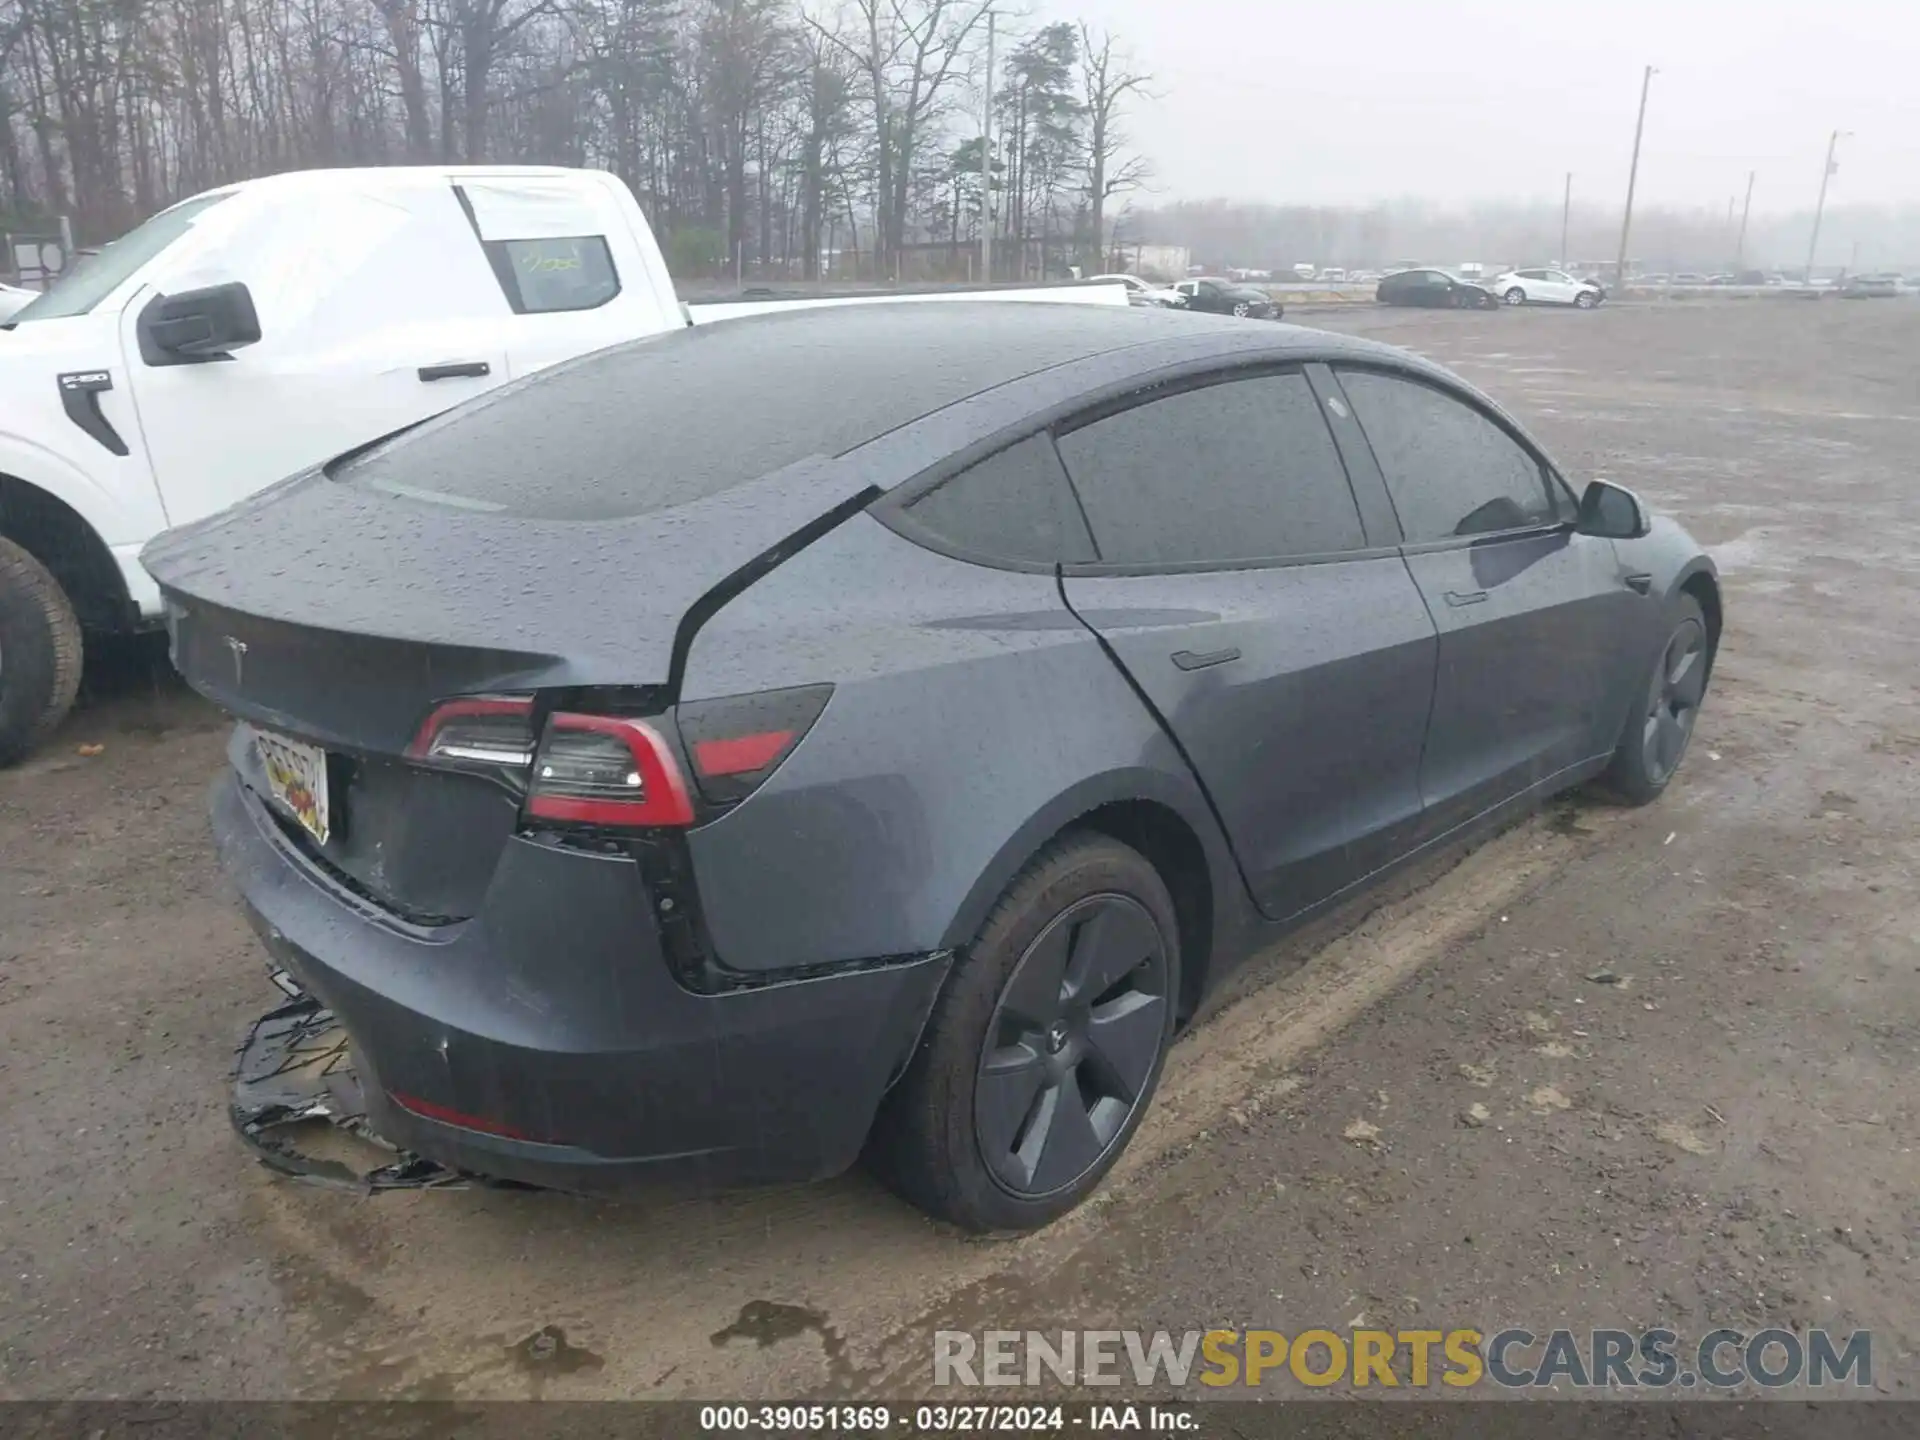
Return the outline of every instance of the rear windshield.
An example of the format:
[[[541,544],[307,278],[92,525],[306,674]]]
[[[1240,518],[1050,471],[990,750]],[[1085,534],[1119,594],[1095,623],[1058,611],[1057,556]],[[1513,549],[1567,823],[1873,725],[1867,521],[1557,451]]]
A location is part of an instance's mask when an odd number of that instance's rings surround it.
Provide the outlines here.
[[[700,500],[816,455],[836,456],[905,423],[995,385],[1075,357],[1142,340],[1143,311],[1129,307],[981,302],[838,307],[734,320],[677,332],[559,365],[328,469],[335,480],[456,507],[562,520],[608,519],[643,514]]]

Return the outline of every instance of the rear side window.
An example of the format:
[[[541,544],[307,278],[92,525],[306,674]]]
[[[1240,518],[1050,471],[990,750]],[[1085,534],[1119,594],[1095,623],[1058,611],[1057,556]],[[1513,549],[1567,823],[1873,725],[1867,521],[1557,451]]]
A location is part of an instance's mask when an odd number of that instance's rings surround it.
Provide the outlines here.
[[[1088,424],[1061,437],[1058,448],[1082,500],[1102,562],[1138,564],[1220,563],[1324,554],[1361,548],[1365,542],[1353,496],[1337,450],[1304,375],[1285,373],[1236,380],[1170,394]]]
[[[515,314],[529,314],[592,310],[609,303],[620,291],[620,283],[606,238],[596,235],[555,238],[484,241],[487,256]]]
[[[1540,463],[1507,432],[1477,410],[1427,385],[1370,371],[1342,371],[1339,379],[1367,436],[1382,471],[1407,542],[1419,543],[1554,523],[1557,519]]]
[[[985,558],[1043,564],[1084,562],[1094,559],[1092,544],[1050,436],[1043,433],[1004,449],[947,480],[910,504],[904,513],[913,526],[960,551]]]

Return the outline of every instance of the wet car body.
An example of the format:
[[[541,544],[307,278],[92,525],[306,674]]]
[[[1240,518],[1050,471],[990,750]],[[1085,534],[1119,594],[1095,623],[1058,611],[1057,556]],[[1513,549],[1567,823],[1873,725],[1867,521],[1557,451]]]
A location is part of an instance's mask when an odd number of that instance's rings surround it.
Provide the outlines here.
[[[1549,468],[1537,516],[1509,525],[1498,496],[1447,539],[1409,542],[1382,474],[1397,452],[1354,413],[1443,403],[1538,467],[1548,463],[1505,412],[1425,361],[1363,340],[1142,309],[876,307],[719,324],[614,350],[557,368],[156,542],[144,557],[167,595],[176,663],[196,688],[240,718],[212,804],[217,848],[268,953],[350,1033],[367,1128],[450,1169],[575,1190],[607,1191],[670,1176],[712,1185],[814,1178],[846,1168],[950,1019],[951,997],[1024,876],[1073,836],[1126,847],[1164,879],[1178,925],[1164,1003],[1184,1019],[1246,955],[1399,863],[1608,768],[1682,604],[1712,616],[1693,677],[1703,687],[1720,603],[1710,562],[1670,520],[1589,523]],[[1135,459],[1164,474],[1155,445],[1209,464],[1177,431],[1229,438],[1284,411],[1339,496],[1341,549],[1207,562],[1131,557],[1107,487]],[[323,750],[331,822],[318,833],[277,802],[261,735]],[[545,778],[587,765],[611,735],[645,800],[633,824]],[[1178,417],[1179,407],[1244,402],[1245,427]],[[1274,454],[1271,436],[1249,434],[1240,455]]]

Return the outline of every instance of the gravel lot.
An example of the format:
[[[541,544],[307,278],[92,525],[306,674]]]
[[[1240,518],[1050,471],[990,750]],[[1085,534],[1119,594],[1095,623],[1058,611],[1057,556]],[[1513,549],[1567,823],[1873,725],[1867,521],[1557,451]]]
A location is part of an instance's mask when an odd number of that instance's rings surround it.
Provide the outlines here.
[[[608,1205],[537,1194],[421,1194],[362,1199],[277,1182],[248,1158],[225,1126],[225,1068],[238,1028],[272,998],[252,938],[229,905],[209,856],[202,796],[222,750],[222,724],[140,646],[96,659],[85,705],[41,756],[0,780],[0,1396],[905,1396],[928,1387],[934,1328],[1105,1326],[1475,1326],[1872,1327],[1879,1390],[1914,1394],[1920,1113],[1920,910],[1913,902],[1920,786],[1920,305],[1884,301],[1431,314],[1354,309],[1316,319],[1424,350],[1516,407],[1578,480],[1603,473],[1678,513],[1717,554],[1729,590],[1726,644],[1689,761],[1664,801],[1642,812],[1568,801],[1262,961],[1177,1052],[1155,1113],[1102,1199],[1045,1234],[1019,1241],[967,1242],[920,1219],[859,1175],[805,1190]]]

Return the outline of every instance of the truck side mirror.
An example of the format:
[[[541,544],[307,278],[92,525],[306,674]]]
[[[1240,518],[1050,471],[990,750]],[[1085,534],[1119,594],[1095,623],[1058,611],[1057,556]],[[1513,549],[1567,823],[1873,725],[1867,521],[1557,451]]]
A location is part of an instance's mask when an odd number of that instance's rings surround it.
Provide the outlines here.
[[[1629,539],[1638,538],[1648,533],[1649,520],[1644,506],[1633,492],[1604,480],[1593,480],[1581,495],[1576,530],[1582,534],[1606,538]]]
[[[231,351],[261,340],[260,322],[247,285],[236,281],[155,297],[141,311],[136,328],[142,359],[149,365],[160,366],[203,363],[231,358]]]

